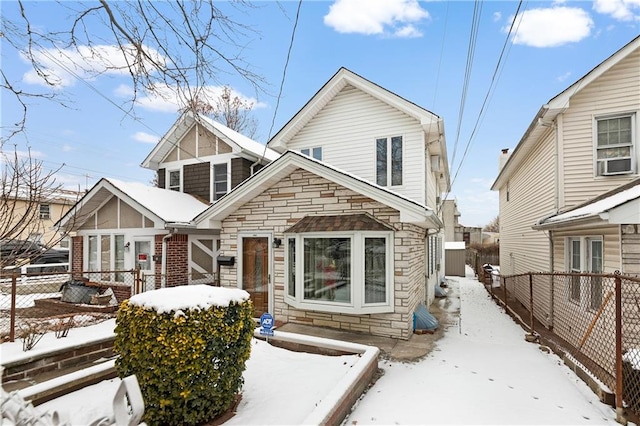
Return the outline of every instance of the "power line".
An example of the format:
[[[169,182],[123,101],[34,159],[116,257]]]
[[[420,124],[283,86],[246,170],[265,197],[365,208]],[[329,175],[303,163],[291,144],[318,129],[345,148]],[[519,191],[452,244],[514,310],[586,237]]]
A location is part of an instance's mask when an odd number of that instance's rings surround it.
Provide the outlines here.
[[[523,0],[520,0],[517,7],[515,14],[506,37],[500,54],[488,89],[483,101],[480,111],[476,120],[471,134],[466,144],[462,158],[456,170],[450,186],[451,187],[455,181],[467,155],[472,142],[477,130],[478,130],[480,121],[484,117],[485,109],[488,104],[488,100],[494,89],[497,84],[499,71],[502,64],[503,56],[506,60],[504,54],[515,25],[517,20],[519,25],[522,19],[523,18],[518,19],[518,17]],[[447,196],[443,197],[446,199],[450,191],[450,187],[447,191]]]

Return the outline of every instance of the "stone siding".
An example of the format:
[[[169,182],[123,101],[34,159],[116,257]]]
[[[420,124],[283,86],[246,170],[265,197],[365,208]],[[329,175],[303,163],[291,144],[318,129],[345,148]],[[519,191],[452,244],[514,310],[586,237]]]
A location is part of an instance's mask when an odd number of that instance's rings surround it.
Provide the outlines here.
[[[277,248],[273,248],[274,306],[274,316],[279,321],[334,328],[408,340],[413,328],[413,313],[418,303],[423,302],[425,297],[425,247],[424,242],[425,230],[420,227],[400,222],[398,211],[321,177],[299,169],[245,204],[222,222],[221,237],[221,255],[238,256],[238,235],[242,232],[272,232],[274,238],[284,238],[284,231],[308,215],[328,215],[361,213],[366,212],[395,229],[394,246],[395,250],[394,289],[395,312],[387,313],[358,315],[301,310],[288,305],[284,300],[284,244]],[[220,281],[222,286],[237,287],[237,265],[232,267],[220,267]]]

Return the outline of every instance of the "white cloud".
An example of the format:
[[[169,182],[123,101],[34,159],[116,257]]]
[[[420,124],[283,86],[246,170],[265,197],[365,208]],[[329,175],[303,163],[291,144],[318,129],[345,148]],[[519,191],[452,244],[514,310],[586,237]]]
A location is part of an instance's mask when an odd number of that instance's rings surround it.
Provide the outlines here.
[[[175,113],[185,104],[177,90],[171,86],[165,85],[154,87],[155,92],[141,97],[139,93],[135,103],[145,109],[154,111]],[[200,94],[200,98],[214,104],[220,96],[224,86],[205,86]],[[231,94],[232,97],[238,97],[244,102],[253,104],[253,109],[264,108],[268,105],[264,103],[259,102],[254,98],[248,97],[232,89]],[[132,87],[125,85],[120,85],[115,91],[116,95],[121,97],[130,98],[134,93]]]
[[[502,13],[498,11],[493,13],[493,21],[496,22],[500,21],[502,17]]]
[[[72,146],[68,144],[64,144],[62,148],[63,152],[68,152],[73,151],[73,147]]]
[[[514,32],[513,43],[536,47],[554,47],[573,42],[577,42],[589,36],[594,23],[588,13],[581,8],[565,7],[552,7],[527,10],[517,17]],[[503,32],[508,32],[510,25],[503,28]],[[515,18],[511,17],[510,22]]]
[[[46,80],[33,69],[23,75],[23,81],[30,84],[36,84],[49,87],[48,82],[58,89],[74,85],[77,79],[90,80],[101,74],[113,74],[124,75],[131,72],[128,64],[136,64],[132,46],[125,46],[121,49],[114,45],[96,45],[94,46],[80,46],[76,49],[38,49],[34,51],[35,58],[41,65],[41,72],[46,76]],[[150,48],[146,47],[147,52],[157,61],[162,63],[164,59],[158,52]],[[22,54],[22,59],[28,63],[26,56]],[[132,72],[138,72],[134,68]]]
[[[421,8],[417,0],[337,0],[330,7],[329,12],[324,18],[324,24],[341,33],[356,33],[368,35],[376,34],[381,35],[392,35],[398,37],[418,37],[423,34],[412,25],[424,19],[429,19],[429,13]]]
[[[157,136],[144,132],[139,131],[132,135],[132,139],[142,143],[153,144],[157,143],[159,139]]]
[[[567,72],[562,75],[561,75],[556,78],[558,82],[563,82],[569,78],[572,74],[571,72]]]
[[[609,15],[617,20],[624,21],[640,21],[640,0],[594,0],[594,10],[599,13]]]

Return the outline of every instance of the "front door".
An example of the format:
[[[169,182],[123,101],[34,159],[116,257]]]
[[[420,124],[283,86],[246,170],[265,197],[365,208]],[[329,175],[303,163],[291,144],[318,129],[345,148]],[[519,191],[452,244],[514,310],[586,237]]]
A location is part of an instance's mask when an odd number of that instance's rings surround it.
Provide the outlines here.
[[[152,239],[146,239],[144,240],[138,240],[134,241],[134,258],[135,266],[140,269],[141,275],[145,277],[141,291],[148,291],[156,289],[156,278],[153,270],[152,249]]]
[[[249,293],[254,306],[254,317],[259,317],[264,313],[269,311],[269,238],[260,236],[242,237],[242,288]]]

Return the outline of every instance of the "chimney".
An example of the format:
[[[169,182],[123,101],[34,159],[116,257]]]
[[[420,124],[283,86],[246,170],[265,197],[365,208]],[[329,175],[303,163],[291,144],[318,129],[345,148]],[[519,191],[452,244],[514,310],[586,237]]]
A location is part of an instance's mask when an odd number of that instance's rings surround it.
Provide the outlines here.
[[[505,148],[501,150],[501,153],[499,157],[499,168],[498,172],[500,172],[508,160],[510,156],[509,149]]]

